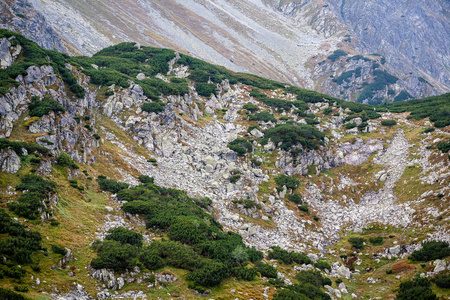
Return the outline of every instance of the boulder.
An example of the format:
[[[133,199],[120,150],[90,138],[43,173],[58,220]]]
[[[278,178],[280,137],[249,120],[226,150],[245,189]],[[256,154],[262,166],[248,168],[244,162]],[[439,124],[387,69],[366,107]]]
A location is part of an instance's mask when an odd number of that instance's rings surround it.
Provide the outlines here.
[[[21,162],[19,157],[13,150],[9,149],[4,149],[0,151],[0,171],[8,173],[12,173],[14,174],[18,172],[21,167]]]
[[[337,273],[341,276],[347,278],[345,279],[350,279],[351,275],[351,273],[349,269],[343,265],[341,266],[337,269]]]

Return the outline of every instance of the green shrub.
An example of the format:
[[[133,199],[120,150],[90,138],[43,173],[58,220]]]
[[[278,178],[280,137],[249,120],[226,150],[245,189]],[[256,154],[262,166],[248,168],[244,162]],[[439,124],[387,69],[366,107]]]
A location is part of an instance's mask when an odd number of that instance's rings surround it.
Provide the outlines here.
[[[386,271],[387,276],[388,275],[393,274],[393,270],[391,269],[387,270]]]
[[[258,110],[259,108],[258,106],[250,102],[249,102],[245,104],[244,103],[243,108],[252,113]]]
[[[387,126],[392,127],[390,126],[394,126],[398,123],[394,120],[382,120],[381,123],[382,126]]]
[[[264,111],[260,112],[250,116],[249,119],[251,121],[256,121],[269,122],[276,123],[277,121],[275,117],[270,113],[267,111]]]
[[[299,187],[300,183],[300,181],[295,178],[291,176],[288,176],[284,174],[281,174],[275,177],[275,181],[279,188],[283,188],[283,186],[286,186],[286,188],[295,190],[296,189]]]
[[[235,184],[241,177],[241,175],[232,175],[229,180],[230,182],[231,183]]]
[[[318,222],[320,219],[318,216],[314,215],[312,217],[314,221]]]
[[[30,163],[35,164],[40,164],[41,160],[41,158],[31,158],[30,161]]]
[[[67,249],[63,246],[61,246],[53,244],[51,247],[51,248],[54,253],[63,255],[63,256],[67,254]]]
[[[144,105],[140,108],[144,111],[149,113],[153,112],[158,114],[159,113],[164,111],[164,103],[160,102],[147,102],[143,104]]]
[[[197,83],[196,90],[197,92],[200,96],[209,97],[212,95],[210,94],[216,94],[217,88],[218,87],[214,84],[210,83],[205,83],[199,82],[201,83]]]
[[[277,269],[274,267],[268,264],[263,263],[259,263],[256,268],[256,269],[261,275],[261,276],[269,278],[277,278]]]
[[[212,200],[207,197],[202,197],[200,198],[195,198],[193,199],[195,203],[196,204],[200,207],[205,209],[211,206],[212,204]]]
[[[104,269],[102,268],[112,269],[116,271],[123,271],[127,269],[131,269],[136,266],[139,249],[133,245],[127,244],[122,245],[120,242],[114,241],[109,240],[102,243],[99,249],[98,257],[94,258],[91,262],[91,266],[95,269]]]
[[[41,249],[41,235],[37,232],[26,229],[25,226],[14,220],[10,216],[4,209],[0,208],[0,257],[2,257],[2,263],[0,263],[0,278],[7,277],[17,279],[21,279],[26,275],[26,271],[23,267],[25,265],[32,264],[32,255]],[[19,269],[18,264],[19,265],[23,266]],[[0,299],[4,299],[1,296]],[[0,291],[0,296],[2,295]]]
[[[410,99],[414,98],[408,93],[409,92],[402,90],[404,91],[402,91],[394,98],[394,102],[404,101]]]
[[[138,178],[140,182],[144,184],[148,183],[152,183],[153,185],[154,181],[154,178],[146,175],[140,175]]]
[[[125,183],[118,182],[110,179],[108,179],[104,176],[100,176],[102,175],[98,176],[97,181],[99,185],[100,189],[105,190],[103,191],[108,191],[112,193],[117,193],[120,191],[129,187],[129,184]]]
[[[31,101],[28,106],[29,112],[30,117],[41,117],[45,115],[48,115],[51,110],[55,113],[61,112],[65,112],[65,109],[56,101],[52,99],[44,97],[41,101],[37,96],[32,96]]]
[[[251,143],[247,140],[244,138],[238,138],[228,143],[227,147],[232,150],[236,152],[238,156],[242,156],[246,154],[247,152],[251,152],[253,151],[253,147]]]
[[[14,286],[14,290],[20,292],[28,292],[29,290],[30,289],[26,286]]]
[[[60,223],[54,219],[50,219],[50,225],[55,227],[59,226]]]
[[[441,241],[429,241],[422,243],[423,248],[419,250],[414,251],[408,258],[414,261],[428,261],[445,258],[450,255],[449,243]]]
[[[49,150],[46,148],[42,146],[40,146],[34,143],[18,142],[9,141],[9,140],[2,138],[0,138],[0,149],[11,149],[19,155],[19,156],[23,156],[24,153],[22,149],[26,149],[29,154],[38,152],[44,155],[48,154]]]
[[[278,147],[288,152],[293,147],[300,144],[305,148],[312,149],[318,149],[318,143],[324,139],[325,135],[314,127],[310,125],[299,125],[285,124],[281,124],[269,129],[265,131],[264,136],[262,143],[263,145],[268,143],[269,137],[273,143]],[[278,145],[281,143],[280,147]]]
[[[191,274],[188,275],[188,280],[191,280],[197,285],[208,287],[218,286],[222,281],[222,280],[230,275],[230,271],[222,262],[211,260],[206,260],[199,269],[194,270]]]
[[[164,265],[166,265],[187,270],[193,270],[198,268],[201,266],[202,262],[201,256],[198,254],[190,247],[174,241],[157,241],[152,243],[144,249],[144,253],[148,253],[152,255],[156,255],[164,260]]]
[[[371,237],[369,238],[369,242],[373,245],[379,245],[383,244],[384,240],[383,237],[379,236],[377,237]]]
[[[298,209],[307,213],[309,213],[309,209],[307,205],[300,205],[299,207],[298,205]]]
[[[318,261],[313,265],[317,268],[321,270],[323,270],[327,269],[331,271],[331,266],[324,260],[320,260]]]
[[[359,249],[363,249],[364,245],[365,239],[360,237],[351,237],[353,238],[349,238],[348,241],[354,248]]]
[[[437,147],[441,152],[445,153],[450,151],[450,142],[439,142],[437,146]]]
[[[327,58],[331,60],[333,62],[334,62],[340,57],[349,55],[346,52],[340,49],[337,50],[335,50],[332,55],[328,56]]]
[[[311,260],[303,253],[301,253],[289,252],[280,248],[276,246],[272,247],[271,246],[272,251],[269,251],[268,255],[269,259],[275,259],[279,261],[280,263],[289,264],[296,263],[301,265],[302,264],[310,264]]]
[[[122,245],[127,244],[133,245],[139,247],[143,246],[143,239],[142,235],[138,233],[123,227],[116,227],[118,228],[108,230],[108,234],[105,237],[106,240],[112,240],[120,242]]]
[[[295,277],[300,283],[306,284],[310,284],[316,286],[323,286],[327,285],[331,286],[332,284],[330,279],[322,276],[320,272],[318,271],[309,270],[307,271],[303,271],[297,274]]]
[[[399,290],[396,296],[395,300],[418,300],[416,299],[425,300],[437,300],[436,296],[431,289],[431,285],[430,281],[426,278],[415,277],[413,281],[407,281],[400,284]]]
[[[346,124],[345,125],[346,130],[347,129],[351,129],[357,126],[356,123],[348,123]]]
[[[331,108],[327,108],[323,111],[324,115],[330,115],[332,113],[333,109]]]
[[[252,164],[256,167],[258,167],[262,165],[262,162],[256,159],[257,158],[252,158],[251,160]]]
[[[431,279],[431,281],[435,283],[438,287],[443,288],[450,288],[450,274],[446,273],[448,274],[440,274]]]
[[[296,193],[294,193],[290,195],[289,198],[290,201],[295,203],[297,204],[301,204],[303,201],[300,195]]]
[[[27,300],[30,298],[27,298],[10,290],[2,288],[0,288],[0,299],[7,300]]]
[[[371,99],[373,98],[377,90],[382,90],[387,86],[391,84],[395,84],[398,80],[398,78],[390,74],[386,71],[377,70],[373,70],[374,80],[374,82],[366,86],[363,91],[360,95],[357,100],[358,102],[362,102],[367,99]],[[375,101],[371,100],[369,100],[369,103],[377,104],[381,104],[381,102],[376,100]]]
[[[16,190],[23,191],[27,191],[26,193],[22,194],[19,198],[17,202],[8,202],[8,208],[12,211],[19,216],[25,217],[31,219],[36,219],[40,213],[40,212],[44,207],[43,200],[50,194],[55,193],[56,183],[52,181],[45,180],[40,176],[32,174],[28,174],[21,178],[21,183],[16,186]]]
[[[232,273],[232,274],[236,279],[241,280],[249,281],[253,281],[256,275],[257,275],[257,271],[253,268],[239,267],[235,268],[233,268]]]
[[[63,167],[70,167],[75,168],[77,169],[78,167],[73,161],[71,157],[66,153],[64,152],[62,152],[58,155],[57,160],[57,164]]]
[[[93,134],[93,137],[97,140],[99,140],[101,138],[100,135],[96,134]]]

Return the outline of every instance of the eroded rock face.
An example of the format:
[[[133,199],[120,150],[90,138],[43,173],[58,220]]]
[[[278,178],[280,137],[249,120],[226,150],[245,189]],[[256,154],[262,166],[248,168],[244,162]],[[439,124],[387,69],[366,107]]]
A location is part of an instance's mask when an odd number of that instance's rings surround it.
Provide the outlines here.
[[[21,53],[22,48],[19,43],[15,46],[12,45],[10,41],[14,39],[14,37],[8,39],[6,38],[1,38],[0,41],[0,68],[4,69],[12,65],[20,53]]]
[[[3,149],[1,150],[0,151],[0,169],[2,172],[11,173],[17,173],[21,166],[21,163],[20,158],[13,150],[9,149]]]
[[[0,4],[0,28],[5,28],[17,32],[34,41],[43,48],[63,52],[67,52],[67,51],[59,35],[47,22],[43,14],[40,13],[35,10],[29,1],[25,0],[15,0],[11,1],[3,1]]]

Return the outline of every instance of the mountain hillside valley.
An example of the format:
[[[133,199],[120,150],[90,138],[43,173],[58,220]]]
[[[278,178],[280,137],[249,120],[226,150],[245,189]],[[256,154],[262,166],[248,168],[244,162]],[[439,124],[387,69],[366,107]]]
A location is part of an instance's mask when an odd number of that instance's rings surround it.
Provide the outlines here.
[[[285,19],[267,19],[267,28],[279,28],[287,47],[292,28],[302,28],[306,46],[302,45],[298,69],[283,69],[268,56],[251,56],[245,50],[231,60],[226,52],[213,57],[210,50],[197,51],[175,43],[163,32],[144,43],[144,34],[124,25],[122,31],[79,21],[102,6],[93,1],[6,1],[2,5],[0,38],[0,299],[81,300],[100,299],[272,299],[276,300],[339,299],[450,299],[450,94],[448,90],[448,69],[425,70],[424,64],[412,64],[407,53],[401,58],[360,50],[367,46],[361,37],[353,44],[358,28],[350,29],[348,6],[357,6],[357,2],[335,1],[242,1],[241,14],[249,17],[248,11],[261,2],[260,13],[281,14]],[[166,6],[198,5],[220,14],[220,5],[238,6],[232,1],[167,1]],[[248,42],[232,36],[214,36],[204,49],[226,49],[215,45],[213,39],[226,40],[235,47]],[[73,18],[85,29],[54,23],[59,19],[47,11],[49,6],[54,14],[65,11],[64,23]],[[123,22],[135,5],[150,5],[148,1],[135,1],[125,10],[114,10]],[[443,8],[435,19],[446,33],[448,11]],[[429,65],[440,55],[444,62],[449,54],[436,45],[436,56],[429,54]],[[225,14],[229,28],[239,28]],[[302,21],[308,8],[314,16]],[[436,6],[446,6],[448,2],[434,1]],[[250,26],[257,26],[248,19],[241,19]],[[162,16],[151,21],[167,22]],[[353,41],[343,42],[336,37],[344,37]]]

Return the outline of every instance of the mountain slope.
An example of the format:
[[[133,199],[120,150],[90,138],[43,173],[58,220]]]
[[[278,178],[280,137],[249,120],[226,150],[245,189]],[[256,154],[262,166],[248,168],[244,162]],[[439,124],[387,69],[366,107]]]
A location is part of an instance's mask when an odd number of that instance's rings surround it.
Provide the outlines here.
[[[4,259],[0,265],[6,276],[0,282],[2,287],[26,286],[30,297],[47,299],[49,294],[55,299],[176,298],[197,299],[200,294],[219,299],[241,298],[266,299],[307,292],[295,283],[305,283],[306,270],[318,271],[324,286],[314,290],[325,298],[352,295],[392,299],[401,281],[421,272],[429,278],[446,273],[448,244],[442,243],[444,255],[424,262],[408,259],[409,255],[422,247],[422,240],[449,241],[449,129],[449,95],[379,107],[349,102],[247,74],[236,73],[166,49],[139,47],[126,43],[104,49],[91,57],[71,57],[45,50],[16,34],[0,30],[2,42],[8,40],[10,44],[0,57],[10,57],[10,67],[0,70],[2,89],[0,117],[1,139],[0,203],[6,214],[42,236],[41,244],[21,264],[26,273],[20,284],[9,274],[20,274],[17,258],[0,246]],[[142,235],[142,246],[121,245],[107,231],[122,226]],[[187,266],[170,257],[173,249],[180,249],[174,257],[186,257],[186,264],[200,255],[204,264]],[[218,284],[200,280],[222,274]],[[432,290],[440,296],[449,294],[432,283]],[[9,231],[2,236],[2,244],[15,233]],[[16,224],[2,213],[2,223]],[[262,265],[259,256],[248,246],[264,253]],[[363,238],[366,244],[359,244],[349,238]],[[42,186],[47,187],[42,194],[32,194]],[[113,264],[121,261],[127,262],[125,268]],[[127,253],[120,259],[114,257],[115,253]],[[231,252],[234,264],[228,265]]]
[[[48,1],[32,0],[33,7],[45,14],[50,23],[77,49],[86,54],[91,54],[107,45],[124,41],[137,41],[144,45],[169,47],[238,71],[245,71],[326,93],[352,101],[379,103],[386,99],[390,101],[424,97],[449,91],[449,66],[448,41],[442,36],[449,36],[448,3],[444,1],[415,2],[410,4],[374,1],[363,5],[355,1],[236,1],[209,0],[205,1],[141,1],[133,2],[113,1]],[[354,56],[362,55],[374,61],[360,76],[347,78],[349,88],[337,85],[331,80],[359,68],[364,68],[364,63],[350,64],[341,59],[335,62],[325,59],[337,49],[341,49]],[[380,62],[370,57],[374,53],[380,53],[384,58],[387,72],[398,77],[400,81],[382,88],[375,94],[364,93],[367,84],[376,82],[376,76],[369,69]]]

